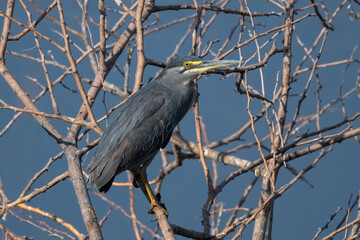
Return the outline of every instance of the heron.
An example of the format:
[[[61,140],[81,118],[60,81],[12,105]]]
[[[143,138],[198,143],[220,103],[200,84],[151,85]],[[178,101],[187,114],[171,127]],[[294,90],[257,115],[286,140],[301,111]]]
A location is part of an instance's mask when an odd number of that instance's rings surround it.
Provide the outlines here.
[[[148,213],[153,213],[154,207],[158,207],[167,215],[167,211],[163,204],[159,203],[159,199],[154,194],[149,184],[147,177],[146,170],[160,149],[164,149],[168,143],[174,129],[189,110],[194,103],[197,94],[197,90],[195,80],[199,75],[204,74],[210,70],[239,63],[239,61],[233,60],[218,60],[206,61],[194,56],[175,57],[155,78],[150,81],[138,91],[131,95],[117,111],[114,115],[109,125],[104,132],[98,144],[92,161],[90,165],[89,183],[101,192],[107,192],[111,187],[115,177],[123,171],[128,170],[134,175],[133,181],[134,187],[140,187],[151,204]]]

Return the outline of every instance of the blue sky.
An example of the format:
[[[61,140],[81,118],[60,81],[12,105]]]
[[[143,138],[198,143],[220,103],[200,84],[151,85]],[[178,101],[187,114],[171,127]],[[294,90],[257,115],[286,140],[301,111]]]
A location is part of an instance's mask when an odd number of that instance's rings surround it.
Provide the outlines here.
[[[359,192],[360,174],[359,143],[351,139],[334,146],[334,150],[327,154],[305,177],[315,187],[311,188],[300,180],[275,202],[273,239],[312,239],[318,228],[323,226],[338,207],[343,208],[330,225],[332,231],[345,214],[351,194],[353,201]],[[0,139],[0,174],[5,192],[10,200],[15,200],[33,175],[45,165],[49,158],[59,153],[61,149],[30,115],[23,114]],[[199,80],[200,114],[205,123],[210,142],[220,140],[236,131],[249,120],[246,97],[234,91],[237,78],[212,74]],[[169,221],[174,224],[202,232],[201,209],[206,200],[207,187],[199,159],[186,159],[182,166],[166,177],[161,190],[162,199],[169,211]],[[353,88],[359,75],[359,63],[348,65],[340,65],[319,70],[319,82],[314,77],[303,105],[299,114],[307,115],[316,113],[317,102],[316,91],[319,83],[324,87],[320,90],[321,107],[339,97],[339,90],[343,80],[343,93]],[[333,24],[335,31],[329,31],[320,64],[349,59],[360,40],[359,20],[349,20],[349,10],[352,6],[347,5],[340,11]],[[67,179],[45,193],[31,200],[28,204],[49,212],[71,223],[82,233],[86,233],[71,182]],[[145,57],[165,62],[187,29],[192,20],[189,20],[145,37]],[[111,209],[109,216],[103,227],[104,239],[118,239],[119,234],[125,239],[135,239],[131,221],[116,209],[111,207],[95,195],[90,193],[97,215],[100,219]],[[47,84],[40,64],[6,54],[6,63],[10,71],[29,95],[34,97],[42,90],[28,78]],[[238,19],[237,15],[226,15],[221,12],[204,37],[203,45],[216,39],[221,40],[212,47],[215,52],[223,43]],[[217,203],[223,203],[225,208],[232,208],[240,199],[245,189],[255,176],[250,171],[232,181],[217,198]],[[271,99],[277,79],[282,73],[282,53],[272,57],[266,66],[262,68],[267,98]],[[0,223],[18,234],[39,239],[49,238],[48,233],[35,228],[28,223],[20,221],[9,213]],[[74,117],[82,101],[79,94],[74,94],[58,84],[54,89],[62,113]],[[323,26],[317,17],[310,17],[295,26],[295,32],[309,49]],[[292,87],[286,124],[291,122],[299,97],[311,72],[297,75]],[[148,203],[140,190],[135,189],[135,209],[138,219],[153,230],[157,224],[150,221],[154,217],[147,214]],[[9,42],[7,50],[38,56],[32,33],[20,40]],[[40,187],[67,169],[66,156],[55,162],[47,172],[37,180],[33,188]],[[127,187],[113,187],[105,196],[129,212],[129,192]],[[320,119],[321,128],[343,121],[342,105],[337,102]],[[100,93],[93,109],[96,118],[103,117],[105,110],[102,102],[104,98],[108,109],[117,104],[122,100],[108,93]],[[80,31],[80,9],[67,2],[63,2],[68,26]],[[186,138],[196,142],[194,115],[191,109],[180,124],[181,133]],[[271,17],[256,18],[256,32],[260,33],[283,24],[283,17]],[[0,98],[13,106],[22,107],[22,103],[1,78],[0,83]],[[160,21],[154,27],[159,26],[174,19],[195,14],[195,9],[181,11],[159,12]],[[346,114],[349,118],[359,111],[359,92],[350,95],[345,101]],[[61,63],[68,66],[65,56],[45,41],[40,42],[48,60],[52,55]],[[47,20],[38,26],[38,30],[62,43],[61,39],[53,30],[60,31],[59,27]],[[251,12],[281,12],[277,7],[265,1],[260,4],[248,1]],[[290,162],[291,166],[299,171],[307,166],[318,156],[317,152]],[[252,209],[257,207],[261,184],[259,180],[243,206]],[[255,141],[252,132],[248,131],[240,140],[221,147],[216,151],[226,151],[239,145]],[[294,35],[293,46],[292,70],[296,67],[305,54]],[[238,150],[234,156],[253,161],[261,157],[256,148]],[[248,73],[248,83],[261,93],[261,86],[259,69]],[[159,153],[148,169],[149,179],[155,179],[162,165]],[[89,66],[89,60],[79,63],[79,72],[82,77],[93,79],[94,74]],[[11,110],[0,109],[0,131],[10,121],[14,114]],[[41,111],[52,113],[50,98],[48,93],[36,103]],[[276,187],[280,187],[294,178],[290,172],[281,168]],[[113,68],[106,80],[119,86],[123,87],[123,77]],[[218,163],[219,182],[229,174],[237,169],[233,166],[225,166]],[[255,126],[260,139],[269,133],[266,120],[260,120]],[[255,43],[241,48],[243,59],[248,59],[256,50]],[[51,119],[52,124],[65,136],[70,125]],[[44,218],[13,207],[13,212],[25,218],[30,216],[42,222]],[[17,1],[14,17],[27,23],[26,16]],[[155,75],[159,68],[150,66],[144,71],[144,82]],[[253,98],[250,108],[254,116],[263,105],[260,100]],[[64,70],[49,65],[50,79],[55,80]],[[191,36],[179,50],[178,55],[188,55],[191,45]],[[89,4],[89,15],[98,20],[97,2]],[[131,87],[135,75],[136,57],[134,52],[130,73]],[[112,26],[120,16],[108,11],[108,26]],[[66,86],[76,89],[74,78],[68,75],[63,82]],[[95,44],[100,39],[95,25],[90,24]],[[94,149],[81,159],[86,167],[91,160]],[[313,121],[297,135],[317,129]],[[236,43],[240,34],[237,28],[227,50]],[[252,233],[252,223],[244,232],[243,239],[249,239]],[[242,41],[249,38],[250,25],[247,21]],[[126,58],[124,53],[116,62],[121,70]],[[336,3],[331,2],[327,5],[330,16],[336,8]],[[224,212],[219,226],[223,226],[231,212]],[[239,2],[231,1],[227,8],[239,9]],[[126,173],[115,178],[119,182],[127,182]],[[113,2],[107,0],[106,7],[120,9]],[[281,47],[283,36],[281,32],[277,38],[277,47]],[[234,52],[225,59],[239,59],[238,52]],[[22,29],[14,24],[11,35],[18,33]],[[296,14],[296,19],[314,10],[310,10]],[[99,136],[92,131],[88,139],[93,140]],[[359,59],[359,49],[355,49],[353,59]],[[269,40],[267,36],[258,40],[260,45]],[[262,57],[270,49],[269,45],[262,50]],[[169,1],[157,1],[156,5],[166,5]],[[5,2],[0,2],[0,9],[5,12]],[[150,235],[145,230],[143,239],[150,239]],[[73,48],[74,56],[79,57],[81,53]],[[360,122],[356,120],[353,124],[354,128],[358,127]],[[205,19],[209,19],[213,13],[207,12]],[[116,38],[109,38],[108,44],[115,42]],[[312,63],[308,61],[303,67],[311,67]],[[145,24],[154,22],[153,15]],[[84,146],[86,142],[82,140],[78,146]],[[298,3],[299,8],[309,3]],[[315,59],[319,48],[312,54]],[[249,64],[257,62],[256,56]],[[353,212],[349,219],[356,218]],[[104,120],[100,126],[106,128]],[[55,8],[52,16],[57,16]],[[172,150],[170,143],[166,149]],[[173,157],[169,155],[169,161],[173,161]],[[120,35],[122,28],[115,34]],[[210,53],[205,59],[211,59]],[[4,18],[0,18],[1,26]],[[327,231],[322,237],[331,232]]]

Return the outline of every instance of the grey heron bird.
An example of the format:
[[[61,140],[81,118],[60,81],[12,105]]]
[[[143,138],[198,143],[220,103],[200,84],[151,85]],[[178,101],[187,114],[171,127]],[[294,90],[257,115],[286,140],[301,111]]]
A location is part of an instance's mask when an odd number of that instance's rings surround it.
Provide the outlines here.
[[[229,60],[222,60],[206,61],[196,57],[188,56],[174,58],[159,74],[159,75],[135,93],[131,95],[123,105],[118,109],[109,125],[102,136],[97,148],[91,164],[89,177],[88,181],[101,192],[107,192],[110,188],[116,176],[126,170],[130,170],[134,176],[134,185],[140,187],[151,204],[149,211],[150,214],[155,206],[161,208],[167,215],[167,212],[158,202],[148,182],[147,178],[146,169],[160,149],[165,147],[168,143],[172,134],[173,130],[188,111],[193,104],[197,93],[196,85],[194,79],[198,76],[212,69],[239,63],[239,61]]]

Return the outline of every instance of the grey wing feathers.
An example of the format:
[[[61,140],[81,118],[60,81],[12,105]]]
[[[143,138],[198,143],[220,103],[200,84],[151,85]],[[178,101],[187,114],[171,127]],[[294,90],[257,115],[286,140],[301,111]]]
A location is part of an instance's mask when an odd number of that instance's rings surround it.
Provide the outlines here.
[[[170,138],[173,126],[169,126],[163,118],[166,111],[165,101],[162,92],[155,89],[152,91],[146,91],[139,94],[135,94],[127,100],[124,104],[118,111],[111,122],[109,126],[104,133],[99,143],[90,169],[89,182],[101,191],[107,191],[110,187],[112,182],[117,174],[134,164],[140,165],[144,161],[148,160],[147,157],[152,158],[159,148],[167,144]],[[163,136],[155,132],[169,132],[158,128],[167,128],[171,132]]]

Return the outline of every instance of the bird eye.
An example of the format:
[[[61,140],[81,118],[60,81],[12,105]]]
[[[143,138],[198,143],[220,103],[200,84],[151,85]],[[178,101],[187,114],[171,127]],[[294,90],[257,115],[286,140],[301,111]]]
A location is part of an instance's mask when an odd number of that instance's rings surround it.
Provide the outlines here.
[[[190,67],[190,63],[188,62],[184,62],[184,64],[183,64],[185,68],[186,68]]]

